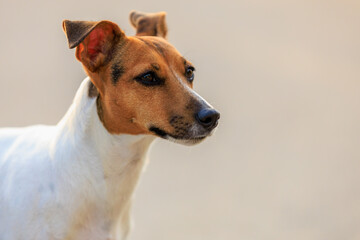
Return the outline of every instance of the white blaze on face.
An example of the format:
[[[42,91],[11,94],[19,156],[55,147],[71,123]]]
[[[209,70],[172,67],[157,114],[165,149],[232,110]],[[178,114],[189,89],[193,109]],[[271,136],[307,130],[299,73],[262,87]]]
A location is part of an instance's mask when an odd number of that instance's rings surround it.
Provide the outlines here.
[[[206,138],[206,137],[211,135],[215,130],[215,129],[209,133],[210,132],[205,132],[202,126],[195,121],[194,121],[190,128],[189,129],[189,134],[194,138],[190,139],[175,139],[167,135],[167,139],[174,142],[186,145],[193,145],[199,143]],[[186,84],[180,76],[174,71],[173,72],[176,78],[185,91],[189,93],[189,95],[202,105],[202,108],[211,108],[213,109],[212,105],[210,104],[196,92]]]
[[[183,81],[179,75],[174,71],[173,71],[178,81],[190,95],[194,97],[199,102],[207,106],[205,107],[212,108],[213,110],[213,106],[209,103],[196,92],[186,84]]]

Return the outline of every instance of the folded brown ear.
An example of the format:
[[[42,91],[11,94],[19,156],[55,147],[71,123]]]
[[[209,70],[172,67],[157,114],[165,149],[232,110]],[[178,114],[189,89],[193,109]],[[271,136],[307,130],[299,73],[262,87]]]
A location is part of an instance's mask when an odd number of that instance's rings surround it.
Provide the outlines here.
[[[71,49],[79,45],[84,39],[100,22],[82,21],[76,21],[64,20],[62,24],[63,28],[64,31],[68,40],[68,44],[70,49]]]
[[[114,23],[107,21],[92,22],[88,21],[75,21],[63,20],[63,28],[68,40],[69,47],[72,48],[77,47],[76,52],[76,58],[83,63],[86,68],[93,72],[100,66],[105,63],[108,55],[109,55],[112,48],[119,40],[123,34],[119,27]]]
[[[144,13],[136,11],[132,11],[130,14],[130,21],[133,27],[136,28],[137,32],[136,31],[136,36],[157,36],[165,38],[167,37],[167,25],[165,19],[166,13],[164,12],[152,13]]]

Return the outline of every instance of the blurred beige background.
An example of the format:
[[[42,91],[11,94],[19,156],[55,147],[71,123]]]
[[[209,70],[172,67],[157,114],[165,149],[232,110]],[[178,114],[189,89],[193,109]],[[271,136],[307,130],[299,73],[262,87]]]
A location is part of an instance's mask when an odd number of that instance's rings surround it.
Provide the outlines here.
[[[308,1],[246,0],[198,1],[134,0],[130,1],[90,0],[72,1],[0,0],[0,126],[22,126],[39,123],[54,124],[61,118],[70,104],[77,88],[85,76],[79,62],[75,59],[73,50],[69,50],[61,26],[62,19],[83,20],[96,20],[107,19],[117,22],[127,34],[135,33],[128,22],[128,12],[133,9],[152,12],[168,11],[169,41],[197,66],[195,86],[199,93],[220,110],[222,116],[219,128],[215,135],[202,144],[194,147],[186,147],[160,140],[154,144],[150,154],[151,160],[137,190],[133,212],[135,224],[130,240],[224,240],[237,239],[254,240],[286,240],[291,239],[360,240],[360,5],[360,1]]]

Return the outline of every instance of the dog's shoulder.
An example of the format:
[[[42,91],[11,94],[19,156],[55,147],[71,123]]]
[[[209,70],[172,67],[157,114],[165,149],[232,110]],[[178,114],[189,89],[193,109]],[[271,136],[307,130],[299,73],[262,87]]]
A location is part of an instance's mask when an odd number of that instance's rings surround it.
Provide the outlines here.
[[[31,148],[40,142],[45,138],[49,136],[53,127],[41,125],[35,125],[27,127],[19,128],[0,128],[0,163],[5,157],[9,156],[10,152],[17,152],[13,150],[20,150],[20,154],[27,149]],[[45,134],[39,134],[41,133],[47,133]]]
[[[12,169],[19,171],[25,167],[30,167],[30,169],[37,165],[37,162],[42,162],[49,158],[48,146],[44,148],[44,145],[49,145],[49,140],[53,135],[54,127],[52,126],[35,125],[37,126],[33,126],[22,128],[6,128],[0,129],[0,179],[4,180],[7,176],[13,174]]]

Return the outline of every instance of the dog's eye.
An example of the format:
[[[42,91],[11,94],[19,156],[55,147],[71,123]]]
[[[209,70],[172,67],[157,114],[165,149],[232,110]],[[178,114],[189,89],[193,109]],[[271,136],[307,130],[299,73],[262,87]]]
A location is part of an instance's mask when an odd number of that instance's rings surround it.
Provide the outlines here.
[[[185,76],[187,77],[188,81],[192,82],[194,79],[194,71],[195,71],[194,67],[189,67],[186,69]]]
[[[144,75],[141,77],[141,79],[142,81],[151,82],[155,81],[155,79],[153,75],[154,74],[148,73]]]
[[[146,86],[150,86],[159,85],[163,83],[163,81],[159,78],[158,78],[154,72],[146,72],[146,73],[139,76],[135,78],[135,80],[142,84]]]

